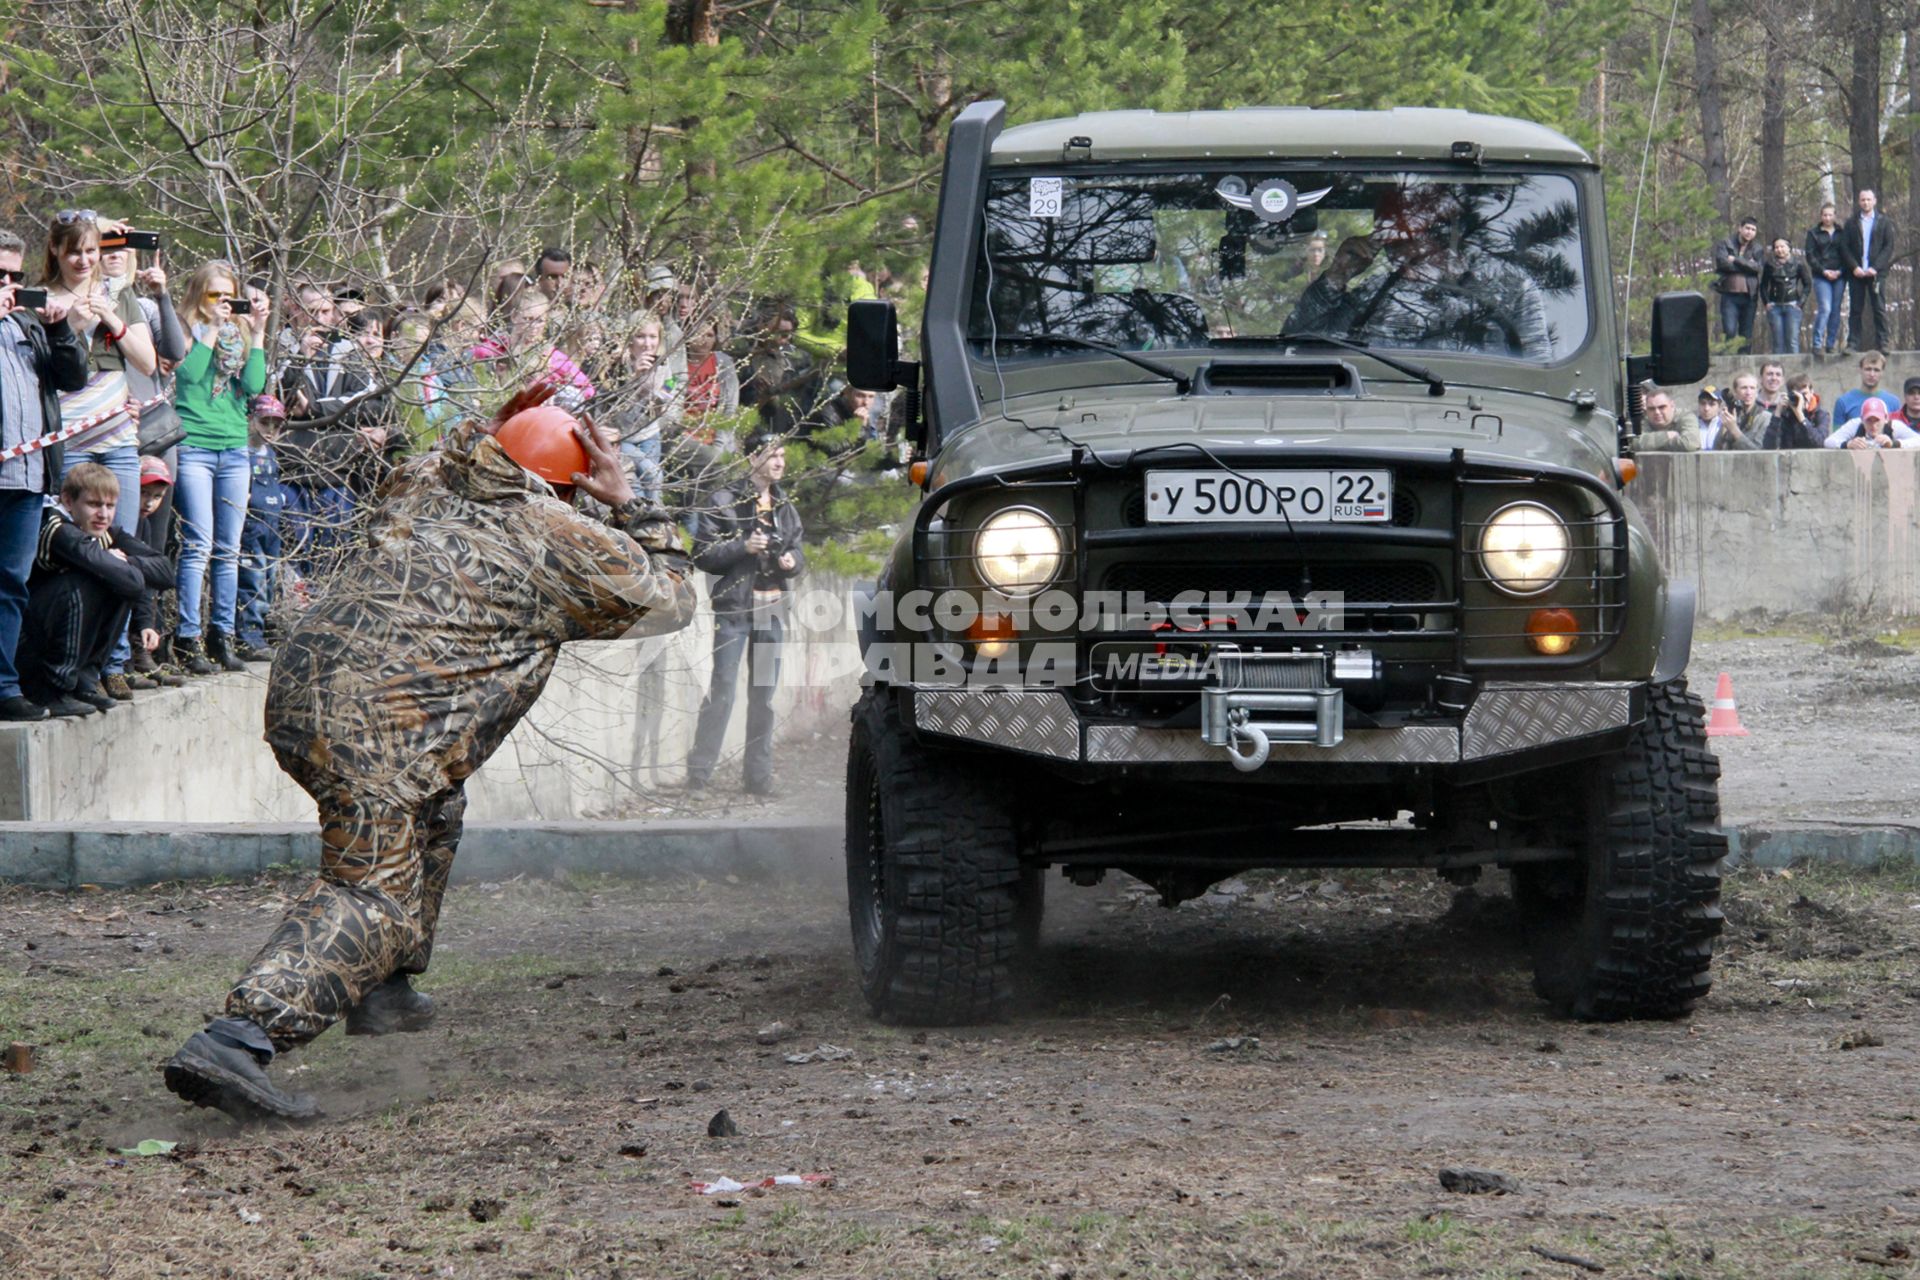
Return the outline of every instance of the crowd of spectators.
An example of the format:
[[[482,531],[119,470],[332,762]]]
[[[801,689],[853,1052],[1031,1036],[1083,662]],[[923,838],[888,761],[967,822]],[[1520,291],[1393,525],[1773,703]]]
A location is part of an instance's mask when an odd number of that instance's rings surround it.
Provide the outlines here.
[[[1739,373],[1728,387],[1702,386],[1692,408],[1679,404],[1672,391],[1649,387],[1644,396],[1644,430],[1629,441],[1635,452],[1675,452],[1822,448],[1893,448],[1920,444],[1920,368],[1897,384],[1887,378],[1888,357],[1872,349],[1858,359],[1857,385],[1833,393],[1830,409],[1808,373],[1788,376],[1780,361],[1765,361],[1758,370]]]
[[[275,285],[226,260],[200,263],[177,290],[164,268],[158,237],[91,210],[63,210],[46,226],[43,261],[30,272],[23,238],[0,231],[0,719],[27,720],[105,712],[137,691],[272,660],[275,634],[326,582],[368,502],[392,468],[471,416],[486,417],[516,389],[544,383],[560,406],[588,418],[631,464],[637,493],[673,505],[699,549],[702,505],[716,499],[726,507],[715,528],[737,526],[740,486],[790,440],[810,442],[845,475],[891,455],[883,405],[836,378],[848,300],[877,294],[859,266],[833,274],[817,299],[742,306],[664,262],[631,273],[605,272],[559,245],[495,265],[484,277],[436,282],[414,300],[370,298],[364,289],[306,278]]]
[[[1879,205],[1876,191],[1863,188],[1857,193],[1851,215],[1842,222],[1834,204],[1822,204],[1816,223],[1805,231],[1799,251],[1783,230],[1762,242],[1757,218],[1744,217],[1729,237],[1714,247],[1713,264],[1723,340],[1737,344],[1741,354],[1752,354],[1756,322],[1763,313],[1772,354],[1799,354],[1803,349],[1819,357],[1891,346],[1885,282],[1898,254],[1894,224]],[[1843,331],[1842,301],[1847,304]]]

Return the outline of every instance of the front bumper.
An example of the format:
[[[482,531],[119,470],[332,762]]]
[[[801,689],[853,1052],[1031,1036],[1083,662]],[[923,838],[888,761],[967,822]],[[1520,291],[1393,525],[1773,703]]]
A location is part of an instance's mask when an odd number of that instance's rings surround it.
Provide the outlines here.
[[[1549,683],[1512,681],[1484,683],[1464,716],[1455,721],[1346,730],[1337,745],[1327,747],[1298,743],[1274,743],[1268,764],[1458,765],[1500,760],[1608,735],[1638,722],[1641,684],[1630,682]],[[909,690],[914,722],[921,732],[1062,762],[1093,765],[1162,763],[1231,765],[1226,751],[1207,744],[1196,730],[1084,720],[1060,690],[920,688]]]

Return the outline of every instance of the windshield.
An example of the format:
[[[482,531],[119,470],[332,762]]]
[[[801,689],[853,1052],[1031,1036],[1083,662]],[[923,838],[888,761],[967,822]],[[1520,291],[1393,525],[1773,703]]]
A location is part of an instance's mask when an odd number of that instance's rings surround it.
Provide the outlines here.
[[[1207,172],[1001,177],[990,183],[984,248],[974,284],[968,334],[984,357],[995,338],[1009,345],[1025,334],[1080,338],[1132,350],[1246,346],[1283,335],[1329,335],[1383,348],[1451,352],[1551,363],[1573,355],[1587,341],[1589,310],[1576,187],[1564,174],[1262,169],[1257,164]],[[1033,344],[1030,354],[1072,358],[1071,348]]]

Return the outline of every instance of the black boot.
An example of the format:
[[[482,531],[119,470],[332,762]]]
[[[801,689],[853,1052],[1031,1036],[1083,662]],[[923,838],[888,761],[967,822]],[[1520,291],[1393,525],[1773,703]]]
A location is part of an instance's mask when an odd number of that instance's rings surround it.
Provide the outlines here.
[[[273,1055],[272,1043],[258,1026],[242,1019],[222,1017],[191,1037],[164,1066],[165,1087],[192,1105],[217,1108],[241,1121],[270,1118],[305,1120],[320,1115],[312,1096],[286,1094],[271,1081],[265,1070]]]
[[[174,659],[188,675],[201,676],[213,675],[216,669],[209,660],[199,638],[176,637],[173,644]]]
[[[236,672],[246,670],[245,664],[239,656],[234,653],[229,637],[223,632],[211,629],[206,636],[206,650],[208,659],[217,666],[227,671]]]
[[[345,1034],[375,1036],[399,1032],[416,1032],[426,1030],[434,1021],[435,1007],[431,997],[412,990],[407,974],[395,974],[380,985],[367,992],[360,1003],[348,1012],[345,1022]]]

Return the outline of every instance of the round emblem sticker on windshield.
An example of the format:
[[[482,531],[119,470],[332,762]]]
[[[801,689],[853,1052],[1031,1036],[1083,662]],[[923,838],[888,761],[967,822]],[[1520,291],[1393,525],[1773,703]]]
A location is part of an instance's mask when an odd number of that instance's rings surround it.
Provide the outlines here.
[[[1296,188],[1289,182],[1283,179],[1268,179],[1255,186],[1252,193],[1252,209],[1256,216],[1265,221],[1276,223],[1286,221],[1297,211],[1299,204]]]

